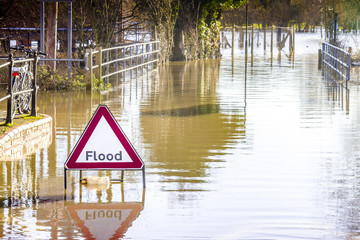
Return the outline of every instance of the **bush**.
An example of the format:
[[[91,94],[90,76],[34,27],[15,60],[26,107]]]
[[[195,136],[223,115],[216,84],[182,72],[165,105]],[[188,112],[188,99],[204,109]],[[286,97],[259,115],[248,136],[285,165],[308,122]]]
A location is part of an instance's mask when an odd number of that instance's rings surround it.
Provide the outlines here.
[[[41,90],[68,90],[85,89],[86,87],[86,82],[84,79],[84,75],[81,74],[77,75],[71,74],[71,78],[68,77],[63,74],[61,74],[52,70],[47,66],[45,66],[39,65],[37,73],[37,84]]]
[[[105,83],[104,79],[100,79],[96,78],[94,74],[92,76],[92,90],[95,91],[100,91],[109,90],[111,86],[111,84],[109,83]]]

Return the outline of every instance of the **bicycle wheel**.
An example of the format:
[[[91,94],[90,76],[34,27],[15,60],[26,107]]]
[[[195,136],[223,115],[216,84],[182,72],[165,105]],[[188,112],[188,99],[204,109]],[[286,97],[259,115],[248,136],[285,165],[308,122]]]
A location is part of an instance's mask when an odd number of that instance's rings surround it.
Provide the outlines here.
[[[28,113],[29,113],[30,109],[30,104],[32,93],[33,92],[27,92],[19,95],[19,105],[18,110],[19,114]],[[32,76],[31,72],[28,72],[24,74],[21,85],[21,91],[23,90],[27,90],[32,89]]]
[[[17,108],[18,110],[19,104],[19,95],[14,95],[12,101],[12,105],[11,114],[12,118],[14,118]],[[17,76],[13,78],[12,83],[13,84],[12,87],[13,93],[19,92],[20,90],[20,78],[21,77]]]

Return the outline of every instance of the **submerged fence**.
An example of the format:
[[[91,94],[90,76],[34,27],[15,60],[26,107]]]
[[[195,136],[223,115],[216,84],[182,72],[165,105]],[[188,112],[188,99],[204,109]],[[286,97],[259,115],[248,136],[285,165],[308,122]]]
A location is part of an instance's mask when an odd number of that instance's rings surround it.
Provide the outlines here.
[[[239,26],[233,25],[232,27],[228,27],[224,29],[226,31],[231,30],[232,32],[231,45],[223,31],[222,34],[221,43],[223,48],[235,46],[235,36],[238,31],[238,42],[240,49],[251,47],[251,51],[253,51],[254,46],[258,47],[263,46],[264,52],[269,47],[272,54],[275,45],[281,51],[285,46],[286,42],[288,42],[289,52],[293,52],[295,48],[295,26],[290,27],[268,26],[269,27],[263,26],[262,28],[258,28],[253,25],[247,27],[243,26]],[[276,44],[274,44],[274,40],[276,37]]]
[[[104,49],[100,47],[95,50],[89,49],[86,53],[85,68],[90,71],[90,77],[92,81],[94,75],[97,79],[105,79],[108,84],[110,76],[115,76],[117,80],[119,74],[124,74],[125,77],[125,71],[130,71],[141,68],[141,69],[148,68],[146,69],[154,68],[154,65],[158,63],[159,59],[159,41],[151,41],[153,42],[138,43],[129,45],[125,45],[108,48],[104,48]]]
[[[287,27],[271,26],[258,28],[253,25],[247,26],[249,27],[232,25],[234,26],[226,28],[222,31],[220,44],[224,48],[228,47],[232,48],[232,58],[234,58],[235,52],[235,46],[238,45],[240,49],[245,49],[245,56],[246,62],[248,53],[250,54],[250,61],[253,66],[254,47],[258,48],[262,47],[265,54],[268,48],[271,55],[271,62],[273,58],[274,47],[278,49],[278,58],[281,58],[281,52],[285,52],[285,46],[288,46],[289,49],[288,54],[289,57],[293,57],[295,49],[295,26]],[[232,31],[231,40],[231,45],[230,43],[225,33],[225,32],[230,30]],[[235,40],[238,34],[238,44]]]
[[[351,61],[351,54],[340,48],[330,44],[326,42],[322,42],[322,57],[323,71],[323,75],[327,74],[331,74],[333,76],[338,79],[344,80],[345,78],[347,88],[347,84],[350,79]]]

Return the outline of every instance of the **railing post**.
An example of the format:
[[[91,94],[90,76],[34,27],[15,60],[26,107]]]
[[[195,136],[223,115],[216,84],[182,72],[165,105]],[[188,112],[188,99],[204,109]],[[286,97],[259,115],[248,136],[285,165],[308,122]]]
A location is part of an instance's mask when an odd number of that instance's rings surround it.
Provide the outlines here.
[[[34,57],[33,72],[33,78],[32,83],[33,91],[31,103],[31,116],[32,116],[36,117],[37,115],[36,105],[37,99],[36,100],[37,94],[37,71],[38,57],[36,53],[35,53]]]
[[[231,48],[232,46],[232,52],[231,50],[232,56],[232,61],[234,58],[234,52],[235,38],[235,25],[233,22],[232,29],[232,44]]]
[[[93,80],[93,52],[91,48],[87,49],[86,48],[86,53],[84,53],[89,55],[87,56],[89,56],[87,60],[88,60],[88,67],[90,83],[90,90],[92,90]]]
[[[347,87],[348,81],[350,80],[350,76],[351,64],[351,54],[347,54],[347,62],[346,77],[346,89]]]
[[[157,57],[159,61],[158,62],[160,63],[160,41],[157,41],[157,49],[159,52],[157,53]]]
[[[116,61],[115,66],[115,71],[118,72],[118,48],[116,48],[115,51],[115,57]],[[118,75],[120,74],[116,74],[115,77],[117,85],[118,85]]]
[[[109,60],[109,50],[106,50],[106,58],[105,62],[107,63]],[[106,75],[110,74],[109,73],[109,64],[107,64],[106,67]],[[106,77],[106,82],[109,83],[109,77]]]
[[[133,61],[132,52],[132,46],[129,47],[130,51],[130,59],[129,57],[130,63],[130,68],[132,68]],[[130,79],[132,79],[132,69],[130,69]]]
[[[10,62],[9,69],[8,89],[8,95],[10,95],[7,102],[7,111],[6,124],[11,124],[13,123],[12,114],[13,95],[12,82],[12,70],[14,63],[13,56],[10,52],[8,61]]]
[[[295,25],[293,25],[292,32],[293,32],[293,36],[292,41],[293,39],[292,45],[293,49],[292,50],[294,53],[295,49],[295,37],[296,33],[295,29]]]
[[[123,59],[122,63],[123,61],[123,68],[122,66],[123,73],[122,71],[123,77],[123,81],[125,80],[126,72],[125,74],[126,62],[125,58],[126,56],[126,47],[123,47],[122,50],[123,55]]]
[[[142,50],[141,51],[142,55],[141,59],[143,60],[141,60],[142,66],[142,74],[144,74],[144,43],[140,46],[142,46]]]
[[[102,71],[102,47],[98,47],[97,50],[98,48],[98,57],[97,55],[95,59],[96,63],[94,64],[98,65],[98,69],[97,72],[98,76],[97,76],[99,80],[101,79]]]
[[[264,42],[264,53],[266,50],[266,27],[264,24],[263,28],[264,32],[264,38],[263,36],[264,40],[263,38]]]
[[[149,63],[149,54],[150,44],[146,43],[146,61],[148,64],[145,66],[147,67],[147,71],[149,71],[149,65],[148,61]]]
[[[138,47],[138,43],[136,43],[136,66],[138,66]],[[138,71],[138,67],[136,69],[136,73]]]

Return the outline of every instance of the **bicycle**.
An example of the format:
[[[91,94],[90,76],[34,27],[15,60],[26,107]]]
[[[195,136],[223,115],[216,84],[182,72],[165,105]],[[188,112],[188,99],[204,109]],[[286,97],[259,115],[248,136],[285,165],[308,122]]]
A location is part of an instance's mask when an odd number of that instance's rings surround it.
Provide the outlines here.
[[[11,108],[11,113],[12,119],[15,115],[17,110],[19,114],[29,113],[30,109],[30,104],[32,96],[32,91],[23,92],[21,91],[29,90],[33,88],[32,84],[34,76],[31,70],[32,68],[32,62],[27,61],[20,67],[12,67],[12,89],[14,93],[19,92],[23,93],[16,94],[13,99],[12,110]],[[39,54],[46,56],[46,54],[35,50],[29,49],[25,49],[23,45],[19,46],[9,48],[12,50],[20,51],[25,53],[26,55],[19,59],[25,59],[32,58]]]

